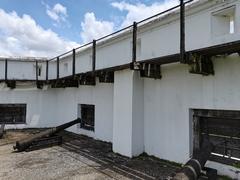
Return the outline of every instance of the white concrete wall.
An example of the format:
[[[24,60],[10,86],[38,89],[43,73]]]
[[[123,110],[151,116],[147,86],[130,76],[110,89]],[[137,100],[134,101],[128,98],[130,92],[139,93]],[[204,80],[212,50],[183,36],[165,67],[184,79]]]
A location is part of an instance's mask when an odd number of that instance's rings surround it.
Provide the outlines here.
[[[144,152],[144,79],[139,76],[141,75],[137,72],[134,72],[133,77],[133,85],[132,108],[132,154],[133,156],[137,156]]]
[[[113,151],[114,151],[126,156],[131,157],[133,156],[132,151],[132,106],[133,84],[133,71],[126,70],[122,70],[124,71],[115,72],[114,77],[114,102],[113,107],[114,105],[113,114]]]
[[[113,112],[114,116],[113,117],[113,151],[129,157],[137,156],[144,152],[144,119],[143,112],[144,114],[143,89],[143,79],[141,79],[138,72],[127,70],[122,70],[124,71],[115,72],[114,83],[114,108]]]
[[[6,128],[20,128],[51,127],[55,125],[56,123],[56,109],[53,107],[56,103],[56,98],[54,90],[38,90],[35,88],[31,87],[14,89],[15,90],[9,90],[8,88],[4,87],[4,84],[1,84],[0,93],[0,104],[15,104],[13,103],[27,104],[26,124],[20,125],[7,125]]]
[[[120,65],[127,64],[131,61],[132,51],[132,45],[131,36],[130,36],[114,40],[103,45],[99,47],[97,45],[96,54],[96,69],[101,69],[115,66]]]
[[[192,136],[190,133],[192,128],[189,122],[189,111],[191,108],[202,109],[215,109],[236,110],[240,110],[240,85],[240,75],[239,71],[240,63],[240,58],[236,56],[225,58],[219,58],[214,60],[215,76],[202,76],[188,73],[188,66],[179,64],[166,65],[162,67],[162,74],[163,78],[160,80],[144,79],[144,138],[145,152],[163,159],[183,163],[187,161],[191,154]]]
[[[108,142],[112,142],[113,110],[113,84],[107,83],[97,83],[97,86],[81,86],[78,88],[54,89],[41,90],[37,90],[33,85],[19,87],[13,90],[6,88],[4,84],[1,84],[0,89],[0,104],[15,103],[20,103],[27,104],[27,109],[26,124],[20,125],[7,125],[7,128],[28,128],[32,127],[36,128],[45,127],[53,127],[75,119],[78,117],[78,104],[91,104],[95,105],[95,130],[96,131],[92,132],[78,128],[77,124],[68,130],[78,133],[87,135]]]
[[[54,79],[58,78],[57,77],[57,65],[56,61],[50,61],[48,67],[49,65],[48,70],[48,76],[49,80]]]
[[[72,75],[72,63],[73,59],[72,56],[66,56],[61,58],[60,57],[59,68],[59,77],[61,77],[59,78],[68,76]]]
[[[91,104],[95,105],[95,128],[94,132],[81,129],[76,125],[68,129],[76,133],[84,134],[94,138],[109,142],[112,142],[113,120],[113,84],[107,83],[97,83],[96,86],[81,86],[78,88],[71,88],[61,89],[55,90],[57,94],[57,100],[56,104],[57,112],[57,118],[56,123],[60,123],[59,124],[70,121],[78,117],[78,104]]]
[[[92,70],[92,50],[91,48],[84,51],[85,52],[80,52],[76,53],[76,73],[81,73],[88,72]]]
[[[81,86],[77,88],[37,90],[29,88],[19,88],[12,90],[0,87],[0,103],[27,103],[27,124],[20,126],[8,126],[11,127],[44,127],[55,126],[74,119],[78,116],[78,104],[95,104],[95,132],[80,129],[74,126],[69,129],[74,132],[84,134],[101,140],[113,142],[113,151],[132,157],[144,151],[149,154],[160,158],[182,163],[186,162],[191,156],[191,124],[189,120],[189,110],[193,108],[200,109],[213,109],[240,110],[240,58],[236,56],[225,58],[214,59],[215,76],[203,76],[189,73],[187,65],[177,63],[162,66],[162,80],[146,79],[140,79],[137,72],[126,70],[115,72],[115,84],[105,84],[99,83],[95,86]],[[230,0],[215,7],[206,4],[188,12],[186,20],[186,44],[187,50],[199,48],[240,39],[240,5],[239,1]],[[137,48],[142,52],[138,56],[138,60],[177,53],[179,48],[179,23],[174,15],[171,21],[167,18],[139,30],[140,47]],[[131,62],[131,39],[124,39],[120,41],[108,42],[97,47],[97,63],[95,68],[99,69]],[[235,33],[217,37],[212,36],[211,25],[212,12],[230,6],[233,1],[236,5],[236,16]],[[26,79],[35,79],[35,71],[33,62],[26,63],[22,62],[9,62],[9,78]],[[92,71],[92,52],[90,48],[76,54],[76,73]],[[66,57],[60,64],[60,77],[71,75],[71,57]],[[56,61],[51,61],[49,65],[49,79],[56,79]],[[1,68],[0,77],[4,77],[4,63],[0,62]],[[64,62],[69,62],[67,72],[64,72]]]
[[[0,61],[0,79],[5,79],[5,61]]]

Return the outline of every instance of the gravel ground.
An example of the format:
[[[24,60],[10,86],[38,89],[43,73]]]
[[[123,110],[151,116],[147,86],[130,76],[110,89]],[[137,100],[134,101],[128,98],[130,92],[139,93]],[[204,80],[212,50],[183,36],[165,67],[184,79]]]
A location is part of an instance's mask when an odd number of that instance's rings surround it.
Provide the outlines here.
[[[8,131],[4,138],[0,140],[0,180],[46,180],[50,179],[52,180],[56,179],[60,180],[77,179],[75,180],[83,179],[90,180],[95,179],[99,180],[112,179],[167,179],[175,172],[179,169],[179,165],[160,160],[151,156],[143,155],[137,158],[130,159],[119,155],[112,152],[110,143],[106,143],[83,136],[65,132],[61,134],[63,137],[63,144],[60,146],[55,146],[39,150],[27,152],[21,152],[19,153],[13,152],[13,146],[15,141],[26,137],[33,133],[33,131]]]

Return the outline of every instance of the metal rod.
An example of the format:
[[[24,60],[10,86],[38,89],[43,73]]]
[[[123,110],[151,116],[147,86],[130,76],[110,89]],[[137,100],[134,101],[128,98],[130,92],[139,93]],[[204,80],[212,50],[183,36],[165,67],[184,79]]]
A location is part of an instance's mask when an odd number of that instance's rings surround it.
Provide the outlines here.
[[[48,81],[48,73],[49,65],[49,61],[47,59],[46,64],[46,81]]]
[[[35,66],[36,72],[36,85],[38,82],[38,61],[36,61],[36,68]]]
[[[9,60],[5,59],[5,81],[7,81],[8,77],[8,61]]]
[[[180,62],[182,63],[186,63],[185,54],[185,5],[184,0],[180,0]]]
[[[173,10],[179,8],[180,6],[181,5],[176,5],[178,6],[175,6],[159,13],[152,16],[144,19],[140,21],[137,22],[137,24],[139,24],[146,21],[158,16]],[[119,30],[107,35],[100,38],[95,41],[98,41],[102,40],[113,35],[121,32],[133,26],[131,25],[129,26],[128,26],[124,28]],[[86,46],[90,45],[93,42],[88,42],[90,43],[87,43],[75,48],[75,50],[77,50]],[[62,54],[58,56],[59,57],[60,57],[67,54],[71,52],[72,51],[68,51],[68,52]],[[188,1],[187,1],[183,4],[187,4],[195,0],[190,0]],[[50,61],[51,61],[57,58],[57,57],[55,57],[49,60]]]
[[[87,43],[83,45],[76,48],[74,49],[77,50],[81,48],[85,47],[92,44],[92,42],[88,42],[90,43]]]
[[[57,57],[57,79],[59,79],[59,57]]]
[[[107,35],[100,38],[95,41],[99,41],[106,38],[121,32],[128,29],[132,27],[132,25],[128,26],[124,28],[119,30]]]
[[[73,56],[72,63],[72,75],[75,76],[75,63],[76,65],[75,60],[75,49],[73,49],[72,56]]]
[[[92,71],[94,72],[95,71],[96,63],[96,40],[93,40],[92,45],[93,43],[92,48]]]
[[[133,23],[133,27],[132,42],[132,62],[136,62],[136,53],[137,39],[137,23],[135,22]]]

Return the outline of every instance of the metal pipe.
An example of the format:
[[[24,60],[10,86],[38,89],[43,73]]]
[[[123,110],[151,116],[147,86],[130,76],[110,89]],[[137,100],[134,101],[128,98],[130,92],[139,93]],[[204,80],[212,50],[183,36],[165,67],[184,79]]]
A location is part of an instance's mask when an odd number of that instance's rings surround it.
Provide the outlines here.
[[[136,53],[137,39],[137,23],[135,22],[133,23],[133,27],[132,42],[132,62],[136,62]]]
[[[37,60],[35,64],[36,68],[35,66],[36,72],[36,84],[38,84],[38,62]]]
[[[94,73],[96,66],[96,40],[93,40],[92,45],[93,43],[92,48],[92,70]]]
[[[47,59],[46,64],[46,81],[48,81],[48,73],[49,65],[49,61]]]
[[[59,57],[57,57],[57,79],[59,79]]]
[[[75,76],[75,63],[76,65],[75,60],[75,49],[73,49],[72,56],[73,56],[72,63],[72,76]]]
[[[186,63],[185,54],[185,5],[184,0],[180,0],[180,62],[182,63]]]
[[[9,60],[5,59],[5,81],[7,81],[8,77],[8,61]]]

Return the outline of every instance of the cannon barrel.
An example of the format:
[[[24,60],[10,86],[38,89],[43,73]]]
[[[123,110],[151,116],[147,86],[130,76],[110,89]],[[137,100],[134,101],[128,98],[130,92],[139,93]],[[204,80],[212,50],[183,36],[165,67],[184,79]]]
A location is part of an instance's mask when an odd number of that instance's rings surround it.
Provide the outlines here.
[[[78,118],[77,119],[67,123],[61,125],[50,129],[48,129],[44,131],[37,134],[31,136],[23,140],[19,141],[17,141],[15,146],[13,146],[14,150],[23,151],[30,147],[33,142],[39,139],[44,137],[48,137],[52,136],[57,133],[76,124],[81,122],[81,120],[82,119]]]
[[[173,178],[173,180],[197,180],[201,174],[202,170],[204,167],[214,147],[209,141],[205,139],[203,142],[202,147],[199,152],[194,155],[184,166],[181,170],[181,171],[176,174]]]

